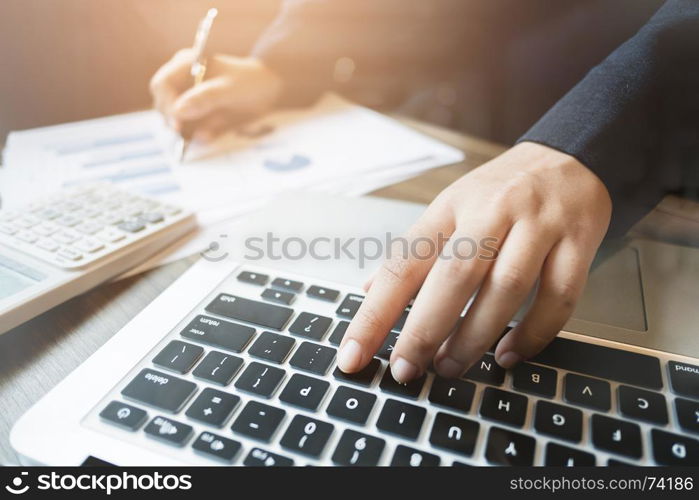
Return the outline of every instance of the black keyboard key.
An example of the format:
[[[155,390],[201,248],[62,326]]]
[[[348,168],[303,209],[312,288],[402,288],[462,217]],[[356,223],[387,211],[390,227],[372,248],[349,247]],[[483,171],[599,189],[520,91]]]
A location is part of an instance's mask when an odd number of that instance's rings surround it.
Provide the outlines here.
[[[640,458],[642,454],[641,432],[640,428],[637,424],[628,422],[597,414],[594,414],[591,419],[591,432],[593,445],[600,449],[634,458]]]
[[[172,445],[180,447],[184,446],[194,432],[192,427],[161,416],[158,416],[149,422],[144,431],[147,435],[151,437]]]
[[[181,333],[183,337],[201,342],[205,344],[238,353],[243,351],[255,333],[254,328],[206,316],[200,315],[195,318],[190,323]]]
[[[350,323],[347,320],[338,322],[328,340],[332,345],[339,346],[343,338]]]
[[[345,296],[343,301],[339,306],[336,311],[337,315],[345,318],[352,319],[355,315],[364,300],[364,296],[359,295],[355,294],[349,294]]]
[[[677,397],[675,404],[678,422],[682,428],[690,432],[699,433],[699,402],[678,398]]]
[[[390,367],[387,367],[381,380],[380,385],[381,390],[388,393],[397,395],[413,399],[417,399],[421,392],[427,376],[424,374],[420,377],[411,381],[406,384],[399,384],[393,377],[390,370]]]
[[[321,340],[332,323],[332,319],[327,317],[322,316],[305,312],[302,312],[295,320],[289,328],[289,330],[292,334],[316,340]]]
[[[284,370],[257,362],[253,362],[248,366],[235,383],[235,387],[243,391],[266,398],[270,398],[274,393],[285,376]]]
[[[429,395],[429,401],[434,404],[450,408],[464,412],[468,412],[471,406],[476,387],[474,383],[459,379],[446,379],[435,375]]]
[[[385,360],[390,360],[391,355],[394,348],[397,342],[399,334],[395,332],[389,332],[386,337],[382,345],[376,355],[378,357]]]
[[[247,352],[252,356],[270,361],[279,364],[285,360],[295,345],[295,340],[288,336],[265,331],[258,337]]]
[[[273,280],[271,286],[281,289],[296,293],[301,291],[304,283],[279,277]]]
[[[376,395],[348,387],[344,386],[339,386],[331,400],[326,411],[330,416],[352,422],[361,425],[365,424],[373,408],[377,398]]]
[[[330,385],[329,382],[299,374],[294,374],[289,381],[279,396],[280,400],[286,403],[312,411],[316,411],[320,404],[323,400]]]
[[[440,465],[440,459],[438,456],[409,447],[402,445],[398,445],[395,451],[390,465],[400,467],[435,467]]]
[[[567,402],[586,407],[603,411],[609,411],[611,407],[611,390],[608,382],[574,374],[567,374],[564,379],[564,397]]]
[[[564,466],[568,467],[577,466],[596,466],[596,460],[595,455],[576,449],[550,442],[546,445],[545,465],[550,466]]]
[[[496,363],[493,355],[489,354],[485,354],[482,358],[473,365],[464,375],[465,378],[487,383],[493,385],[501,386],[504,381],[506,371]]]
[[[313,457],[318,457],[323,451],[334,429],[334,425],[301,415],[296,415],[290,424],[280,442],[283,448]]]
[[[173,413],[177,413],[189,399],[198,387],[194,383],[174,377],[164,373],[149,369],[144,369],[120,392],[125,398]]]
[[[267,300],[285,305],[290,305],[295,299],[296,295],[293,293],[267,288],[261,293],[261,297]]]
[[[379,416],[376,426],[381,431],[414,440],[418,437],[422,427],[425,418],[426,412],[424,408],[392,399],[387,399]]]
[[[695,399],[699,399],[699,366],[692,365],[674,361],[670,361],[668,365],[671,385],[674,392],[680,395]]]
[[[323,300],[331,302],[335,302],[339,296],[340,292],[336,290],[318,286],[313,285],[308,288],[307,293],[308,296],[314,298]]]
[[[524,392],[550,398],[554,397],[556,393],[557,379],[557,374],[556,370],[528,363],[520,363],[512,369],[513,382],[513,388]]]
[[[293,460],[287,457],[266,451],[259,448],[253,448],[246,457],[243,463],[244,466],[261,467],[288,467],[293,466],[294,462]]]
[[[198,378],[209,381],[221,386],[227,386],[233,379],[244,363],[243,359],[235,356],[216,351],[210,351],[199,365],[194,370],[193,375]]]
[[[213,458],[228,463],[232,462],[242,447],[241,443],[228,438],[207,432],[202,432],[191,446],[194,450],[208,457]]]
[[[256,401],[250,401],[243,409],[232,425],[231,430],[237,433],[265,442],[269,442],[282,421],[286,413],[284,410],[260,403]]]
[[[533,362],[581,373],[592,376],[651,389],[659,389],[663,388],[660,363],[657,358],[650,356],[568,339],[561,337],[556,337],[547,347],[531,360]]]
[[[534,422],[534,426],[537,432],[568,441],[575,442],[579,442],[582,437],[582,423],[583,415],[581,411],[577,409],[545,401],[537,401]]]
[[[232,319],[249,323],[276,330],[282,330],[288,322],[294,311],[289,308],[265,303],[227,294],[219,294],[210,304],[206,306],[206,310],[211,313],[227,317]]]
[[[363,434],[353,430],[347,429],[343,433],[333,454],[332,459],[334,463],[343,466],[377,466],[385,445],[385,441],[379,438]]]
[[[240,402],[240,397],[210,388],[205,388],[199,395],[185,413],[188,418],[216,427],[222,427],[226,422]]]
[[[486,447],[486,458],[490,463],[500,465],[527,466],[533,465],[536,442],[534,438],[522,434],[497,427],[491,427],[489,431]]]
[[[242,271],[237,277],[238,280],[244,282],[253,284],[263,286],[268,282],[269,276],[264,274],[246,271]]]
[[[699,466],[699,441],[683,436],[656,429],[652,429],[651,434],[653,452],[653,456],[658,464],[672,466],[672,465],[687,466]]]
[[[298,369],[321,375],[325,375],[336,356],[336,349],[309,342],[303,342],[296,351],[290,360],[290,365]]]
[[[433,446],[469,456],[473,454],[480,426],[477,422],[457,417],[450,414],[439,412],[435,417],[429,440]]]
[[[638,419],[657,424],[664,425],[668,423],[668,415],[666,401],[663,395],[653,392],[622,385],[618,387],[619,409],[621,414],[627,417]]]
[[[351,374],[342,372],[337,366],[333,372],[333,376],[338,380],[344,382],[348,382],[367,387],[371,386],[374,379],[381,366],[380,360],[373,358],[367,366],[358,372],[352,373]]]
[[[204,351],[202,347],[179,341],[171,341],[166,347],[162,349],[158,355],[153,359],[153,363],[157,366],[182,374],[188,373],[202,355]]]
[[[133,431],[137,430],[144,424],[147,419],[147,412],[139,408],[123,403],[116,401],[112,401],[100,412],[99,416],[106,421],[128,430]]]
[[[525,396],[498,389],[487,387],[484,391],[480,409],[480,415],[486,418],[518,427],[522,427],[526,417],[527,406],[528,400]]]

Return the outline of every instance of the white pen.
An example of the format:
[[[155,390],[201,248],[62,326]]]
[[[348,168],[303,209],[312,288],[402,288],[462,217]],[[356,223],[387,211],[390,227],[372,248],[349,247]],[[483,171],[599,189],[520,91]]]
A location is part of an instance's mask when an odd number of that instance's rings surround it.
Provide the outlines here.
[[[196,33],[193,46],[193,51],[195,55],[190,71],[194,82],[194,86],[201,84],[204,79],[207,65],[206,54],[206,48],[213,22],[219,11],[215,8],[210,8],[205,16],[199,23]],[[181,132],[181,137],[179,141],[179,162],[183,161],[190,139],[192,131],[188,127],[184,126]]]

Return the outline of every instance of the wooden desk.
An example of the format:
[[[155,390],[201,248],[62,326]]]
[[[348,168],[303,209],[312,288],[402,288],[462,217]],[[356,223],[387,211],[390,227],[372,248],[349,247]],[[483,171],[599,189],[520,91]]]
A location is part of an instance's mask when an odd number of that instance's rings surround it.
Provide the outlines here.
[[[9,433],[14,422],[40,398],[93,353],[199,258],[194,256],[117,282],[103,285],[56,308],[0,336],[0,464],[17,463],[17,458],[9,443]],[[430,171],[418,177],[376,191],[371,195],[428,203],[445,187],[468,171],[500,153],[503,147],[440,128],[407,120],[402,121],[428,134],[463,150],[467,156],[464,162]]]

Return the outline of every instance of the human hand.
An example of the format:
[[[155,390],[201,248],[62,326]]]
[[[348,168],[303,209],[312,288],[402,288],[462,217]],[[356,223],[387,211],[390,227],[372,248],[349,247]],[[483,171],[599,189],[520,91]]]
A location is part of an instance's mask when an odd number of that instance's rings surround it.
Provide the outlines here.
[[[282,80],[258,58],[242,58],[224,55],[215,55],[207,59],[206,80],[194,88],[190,70],[194,56],[192,49],[185,49],[178,52],[154,74],[150,83],[150,90],[156,107],[175,130],[182,134],[185,128],[194,130],[192,139],[204,142],[209,141],[237,124],[250,120],[268,111],[276,104],[282,89]]]
[[[496,361],[506,369],[535,355],[555,337],[572,313],[585,284],[591,263],[608,227],[611,213],[611,200],[603,183],[579,161],[566,154],[539,144],[523,142],[464,176],[440,193],[405,236],[413,250],[408,254],[392,251],[390,257],[377,272],[368,288],[366,297],[349,327],[340,348],[337,365],[345,372],[357,372],[369,362],[411,299],[415,300],[390,358],[392,374],[397,381],[404,383],[421,375],[433,360],[438,375],[451,378],[460,376],[492,346],[538,282],[535,299],[520,323],[499,341],[495,354]],[[488,248],[497,248],[497,258],[463,257],[473,253],[472,242],[482,242],[489,238]],[[477,292],[462,322],[458,320],[468,301]],[[443,248],[435,251],[441,238]]]

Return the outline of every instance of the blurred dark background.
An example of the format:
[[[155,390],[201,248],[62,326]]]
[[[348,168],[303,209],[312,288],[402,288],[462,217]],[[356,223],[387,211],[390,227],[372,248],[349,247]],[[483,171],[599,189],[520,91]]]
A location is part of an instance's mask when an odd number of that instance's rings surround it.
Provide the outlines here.
[[[512,143],[593,67],[640,28],[663,0],[332,0],[325,16],[300,25],[301,45],[290,44],[288,58],[292,66],[304,58],[313,62],[343,45],[342,32],[350,37],[346,48],[359,63],[351,82],[338,89],[357,102],[383,110],[396,110],[414,117],[505,143]],[[220,13],[210,39],[210,50],[244,56],[278,13],[282,0],[0,0],[0,145],[10,130],[23,129],[143,109],[150,105],[148,82],[153,73],[178,49],[191,46],[197,24],[209,7],[216,6]],[[291,71],[312,83],[318,79],[311,72]]]

